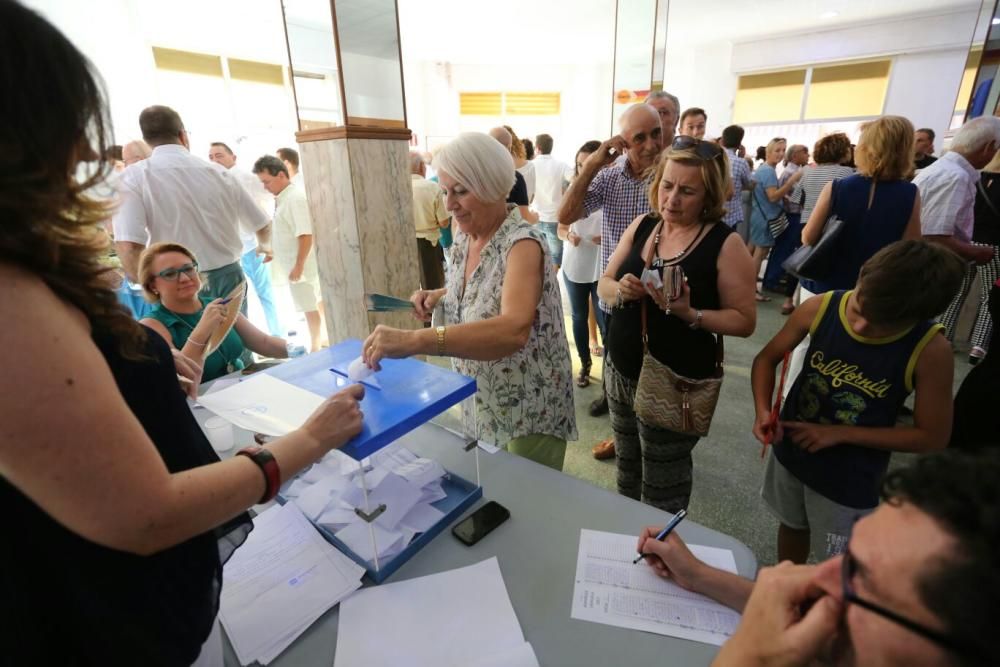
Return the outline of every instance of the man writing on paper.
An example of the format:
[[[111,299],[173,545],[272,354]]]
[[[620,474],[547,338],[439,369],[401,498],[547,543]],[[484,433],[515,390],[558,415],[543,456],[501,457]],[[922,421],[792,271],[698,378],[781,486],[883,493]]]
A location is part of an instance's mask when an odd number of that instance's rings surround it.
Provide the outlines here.
[[[858,521],[844,553],[815,566],[797,566],[786,562],[761,571],[756,582],[708,566],[696,559],[674,532],[663,542],[654,541],[660,526],[646,528],[638,543],[639,552],[657,555],[647,559],[660,575],[689,590],[700,592],[744,613],[739,627],[712,663],[716,667],[759,665],[787,667],[819,664],[918,667],[925,665],[963,667],[1000,663],[1000,647],[992,637],[996,618],[1000,617],[1000,574],[995,565],[1000,546],[1000,500],[995,481],[1000,478],[1000,454],[996,450],[974,455],[948,450],[920,457],[908,468],[890,472],[883,483],[883,504],[875,512]]]

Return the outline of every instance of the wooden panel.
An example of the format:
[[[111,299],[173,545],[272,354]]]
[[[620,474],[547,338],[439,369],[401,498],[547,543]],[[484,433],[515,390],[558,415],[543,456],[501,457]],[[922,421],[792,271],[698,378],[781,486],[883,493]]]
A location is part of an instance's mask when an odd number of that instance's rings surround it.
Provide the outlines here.
[[[379,139],[409,141],[412,132],[405,128],[400,129],[357,126],[338,126],[336,127],[308,129],[296,133],[296,142],[301,143],[323,141],[333,139],[357,138],[368,139]]]

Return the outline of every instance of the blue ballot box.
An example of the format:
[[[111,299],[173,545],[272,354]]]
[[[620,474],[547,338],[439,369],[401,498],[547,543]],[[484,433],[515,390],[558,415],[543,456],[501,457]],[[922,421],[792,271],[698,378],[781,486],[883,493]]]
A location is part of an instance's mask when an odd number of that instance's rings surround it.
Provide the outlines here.
[[[363,382],[367,391],[361,405],[364,416],[363,431],[340,450],[359,461],[388,445],[474,393],[476,389],[475,380],[446,369],[413,359],[381,361],[382,370]],[[365,568],[370,579],[376,583],[381,583],[456,519],[484,493],[477,480],[473,482],[447,471],[441,485],[446,497],[431,504],[445,515],[428,530],[415,536],[403,550],[388,560],[381,560],[378,565],[359,556],[325,527],[314,522],[314,526],[328,541]],[[322,396],[328,396],[353,383],[347,379],[348,365],[361,354],[361,340],[351,339],[324,350],[279,365],[264,372],[279,379]],[[278,502],[285,503],[286,499],[279,495]]]
[[[364,382],[366,393],[361,405],[364,416],[363,431],[340,450],[358,460],[368,456],[476,392],[475,380],[446,369],[413,359],[388,360],[381,361],[382,370],[370,377],[375,381]],[[361,355],[361,340],[349,339],[327,349],[280,365],[266,372],[277,378],[322,396],[328,396],[351,384],[347,377],[348,364]]]

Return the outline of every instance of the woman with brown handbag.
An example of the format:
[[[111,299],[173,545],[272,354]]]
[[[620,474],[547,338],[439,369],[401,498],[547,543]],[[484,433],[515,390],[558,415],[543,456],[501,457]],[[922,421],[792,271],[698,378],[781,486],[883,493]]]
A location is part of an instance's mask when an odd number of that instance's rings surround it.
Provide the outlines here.
[[[662,156],[650,189],[651,213],[634,219],[620,240],[597,287],[601,300],[614,305],[606,345],[605,377],[618,463],[618,492],[671,512],[687,507],[691,491],[693,446],[707,431],[721,382],[721,335],[750,337],[756,325],[752,260],[740,237],[721,221],[731,186],[727,158],[718,145],[679,135]],[[665,284],[662,288],[653,286],[653,272]],[[680,278],[671,286],[671,277]]]

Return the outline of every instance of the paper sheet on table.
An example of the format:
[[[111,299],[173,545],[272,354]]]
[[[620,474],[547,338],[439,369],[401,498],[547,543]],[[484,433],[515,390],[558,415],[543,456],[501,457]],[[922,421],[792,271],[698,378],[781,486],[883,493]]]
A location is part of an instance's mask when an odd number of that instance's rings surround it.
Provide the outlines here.
[[[220,611],[220,618],[241,663],[245,665],[259,659],[272,659],[321,615],[359,587],[364,570],[325,541],[291,503],[269,509],[254,518],[255,529],[224,567]]]
[[[571,614],[572,618],[645,631],[721,646],[735,630],[740,618],[738,613],[702,595],[688,591],[658,576],[644,560],[634,565],[637,537],[583,529],[581,533]],[[713,566],[737,574],[734,556],[730,550],[689,544],[689,548],[696,557]]]
[[[468,667],[492,656],[517,655],[525,640],[508,595],[496,557],[471,566],[427,576],[365,589],[354,594],[341,604],[336,655],[333,667],[398,667]],[[496,664],[527,664],[502,662]]]
[[[282,436],[301,426],[317,407],[324,401],[323,397],[300,388],[266,374],[258,374],[235,385],[214,393],[204,395],[199,398],[199,403],[221,417],[244,429],[273,436]]]

